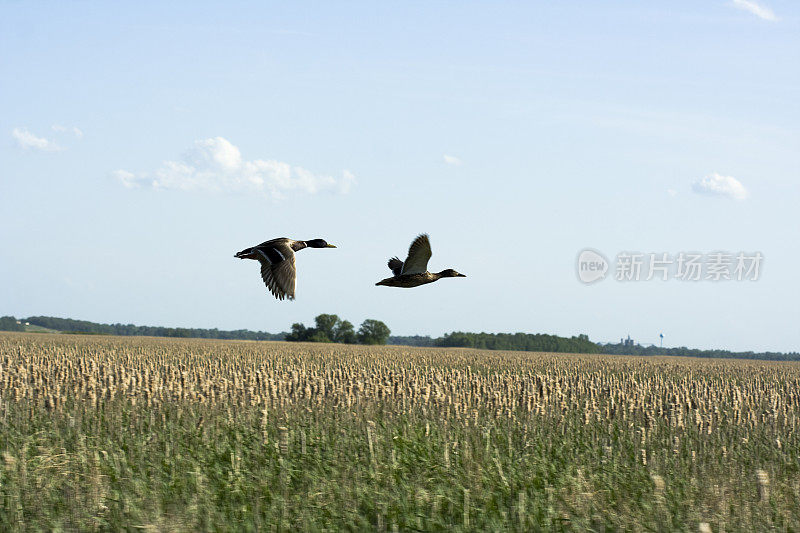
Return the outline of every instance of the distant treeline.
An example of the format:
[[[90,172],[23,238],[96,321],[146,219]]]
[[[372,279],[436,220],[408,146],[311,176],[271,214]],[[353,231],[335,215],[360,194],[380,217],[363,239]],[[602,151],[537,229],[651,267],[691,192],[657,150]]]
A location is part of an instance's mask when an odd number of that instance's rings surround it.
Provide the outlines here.
[[[0,331],[26,331],[23,325],[19,324],[16,318],[12,316],[4,316],[0,318]]]
[[[393,345],[428,347],[435,346],[436,339],[432,338],[429,336],[422,336],[416,335],[414,336],[390,336],[388,339],[388,344]]]
[[[308,328],[301,324],[293,324],[291,333],[271,333],[247,330],[226,331],[217,329],[153,327],[128,324],[102,324],[87,321],[38,316],[20,319],[10,316],[0,317],[0,331],[26,331],[25,323],[61,332],[72,333],[137,336],[189,337],[214,339],[275,340],[376,344],[387,344],[429,347],[463,347],[494,350],[523,351],[536,351],[558,353],[591,353],[650,356],[658,355],[685,356],[704,358],[731,358],[784,361],[800,361],[800,352],[733,352],[725,350],[701,350],[684,347],[664,348],[634,344],[596,344],[583,334],[569,338],[546,334],[506,333],[479,333],[453,332],[437,338],[426,336],[389,336],[389,328],[382,322],[375,320],[365,320],[357,332],[351,323],[334,315],[319,315],[316,319],[316,327]]]
[[[151,336],[193,338],[257,340],[283,340],[286,334],[284,333],[273,334],[265,332],[245,330],[238,330],[228,331],[215,329],[193,328],[176,328],[145,326],[138,326],[131,324],[104,324],[87,321],[40,316],[35,316],[19,320],[20,322],[68,333],[98,334],[128,336]],[[14,317],[3,317],[0,321],[0,329],[14,331],[24,331],[24,326],[20,325]],[[12,323],[17,328],[11,329],[5,329],[4,325]]]
[[[782,361],[800,361],[800,352],[733,352],[725,350],[703,350],[684,347],[668,348],[660,348],[656,346],[644,346],[637,344],[596,344],[588,340],[588,336],[583,334],[569,338],[543,334],[527,334],[523,333],[507,334],[475,333],[454,332],[437,338],[426,336],[391,336],[388,340],[388,344],[416,346],[465,347],[494,350],[560,352],[573,353],[597,353],[615,355],[629,355],[652,356],[656,355],[683,356],[706,358],[733,358]]]
[[[494,350],[557,352],[566,353],[596,353],[600,351],[599,346],[589,340],[588,336],[583,334],[569,338],[546,334],[511,333],[479,333],[453,332],[436,339],[434,345],[445,347],[464,347]]]
[[[417,346],[462,347],[493,350],[520,351],[537,351],[563,353],[600,353],[600,347],[589,340],[587,335],[580,335],[569,338],[545,334],[509,333],[481,333],[453,332],[437,338],[432,338],[428,336],[389,337],[389,343],[393,344]]]
[[[684,347],[666,348],[661,348],[653,345],[649,346],[644,346],[637,344],[627,345],[623,343],[609,344],[600,345],[600,353],[620,355],[631,355],[652,356],[656,355],[683,356],[705,358],[730,358],[783,361],[800,361],[800,352],[790,352],[786,353],[778,352],[733,352],[725,350],[701,350]]]

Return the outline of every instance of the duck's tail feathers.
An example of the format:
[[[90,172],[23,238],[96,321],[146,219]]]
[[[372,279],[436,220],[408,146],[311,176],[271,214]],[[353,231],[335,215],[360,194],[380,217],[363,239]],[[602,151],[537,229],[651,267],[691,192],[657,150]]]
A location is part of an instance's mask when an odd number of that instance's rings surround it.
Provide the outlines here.
[[[392,257],[388,262],[388,266],[389,268],[395,276],[399,276],[401,274],[404,262],[396,257]]]

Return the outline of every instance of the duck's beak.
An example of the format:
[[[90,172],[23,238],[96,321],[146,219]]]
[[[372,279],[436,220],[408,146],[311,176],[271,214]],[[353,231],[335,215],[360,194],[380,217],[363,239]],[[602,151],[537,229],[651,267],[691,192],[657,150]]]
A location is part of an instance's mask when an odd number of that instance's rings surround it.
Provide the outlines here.
[[[458,277],[466,277],[466,275],[462,274],[459,273],[457,276]]]
[[[327,248],[338,248],[335,245],[331,244],[327,244]]]

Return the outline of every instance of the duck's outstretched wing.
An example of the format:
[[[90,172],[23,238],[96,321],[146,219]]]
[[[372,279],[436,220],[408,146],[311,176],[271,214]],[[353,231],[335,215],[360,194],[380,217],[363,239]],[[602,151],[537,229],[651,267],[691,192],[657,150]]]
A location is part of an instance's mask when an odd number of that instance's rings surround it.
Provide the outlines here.
[[[402,272],[403,266],[403,262],[399,260],[400,259],[396,257],[392,257],[388,262],[388,267],[392,272],[394,276],[399,276]]]
[[[285,237],[275,238],[261,243],[257,246],[263,248],[272,247],[276,247],[284,245],[289,247],[294,241]]]
[[[275,297],[280,300],[287,298],[292,301],[295,297],[296,278],[295,255],[293,251],[287,244],[282,245],[275,245],[258,250],[261,254],[260,262],[261,266],[261,276],[266,286]]]
[[[408,256],[402,267],[402,275],[408,274],[423,273],[427,271],[427,265],[429,260],[432,255],[429,239],[427,234],[421,234],[413,241],[409,249]]]
[[[294,256],[277,264],[262,263],[261,268],[261,277],[267,287],[274,296],[280,300],[287,298],[291,300],[295,299],[296,275]]]

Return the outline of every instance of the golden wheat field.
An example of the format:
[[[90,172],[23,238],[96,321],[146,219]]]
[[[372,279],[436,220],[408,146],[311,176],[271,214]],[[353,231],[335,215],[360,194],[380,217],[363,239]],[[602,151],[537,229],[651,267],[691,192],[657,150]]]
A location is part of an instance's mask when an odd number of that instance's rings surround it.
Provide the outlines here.
[[[227,530],[454,530],[739,531],[800,529],[800,364],[753,361],[481,351],[477,350],[0,333],[0,488],[2,529],[111,530],[145,528],[168,531]]]

